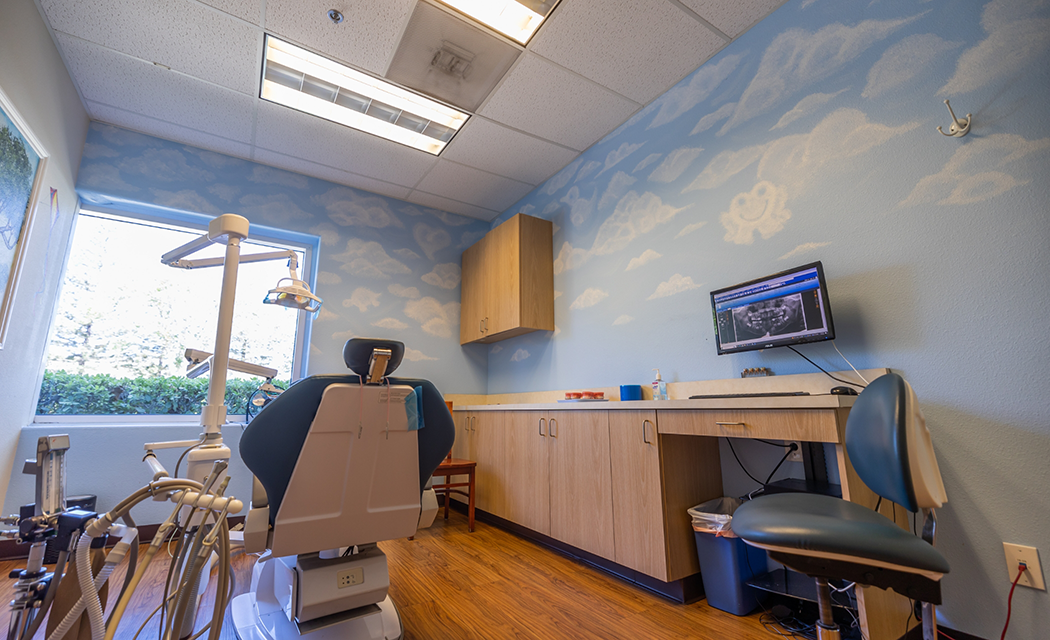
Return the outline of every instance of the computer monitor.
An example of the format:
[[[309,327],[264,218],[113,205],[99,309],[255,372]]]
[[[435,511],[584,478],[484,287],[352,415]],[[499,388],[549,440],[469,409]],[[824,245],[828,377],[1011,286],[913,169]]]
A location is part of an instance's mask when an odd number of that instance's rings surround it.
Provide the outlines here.
[[[719,355],[834,339],[835,335],[822,265],[819,261],[775,274],[711,292],[711,297],[717,350]]]

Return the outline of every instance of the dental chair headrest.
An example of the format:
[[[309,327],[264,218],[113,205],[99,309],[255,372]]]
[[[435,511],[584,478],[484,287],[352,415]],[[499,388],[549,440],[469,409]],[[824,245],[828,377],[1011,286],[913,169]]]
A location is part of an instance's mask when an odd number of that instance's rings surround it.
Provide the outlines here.
[[[371,358],[375,349],[390,349],[391,355],[386,367],[385,376],[390,376],[400,364],[404,355],[405,348],[403,342],[377,339],[353,338],[346,342],[343,351],[344,362],[353,372],[364,378],[368,377]]]

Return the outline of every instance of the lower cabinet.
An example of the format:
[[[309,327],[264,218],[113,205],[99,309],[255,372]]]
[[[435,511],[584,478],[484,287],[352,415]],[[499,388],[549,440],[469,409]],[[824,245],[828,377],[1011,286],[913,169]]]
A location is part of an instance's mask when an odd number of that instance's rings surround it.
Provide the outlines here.
[[[548,444],[550,427],[546,411],[514,411],[510,412],[500,412],[503,416],[504,444],[504,461],[502,472],[505,490],[505,519],[545,535],[550,535],[549,450]]]
[[[548,413],[550,536],[560,541],[607,559],[612,559],[615,552],[613,522],[612,474],[610,462],[609,411],[566,411]]]
[[[506,479],[502,469],[504,461],[504,431],[503,424],[504,412],[481,411],[479,412],[454,412],[456,428],[456,437],[452,451],[453,457],[470,460],[477,462],[475,473],[475,508],[506,518]],[[452,498],[466,503],[467,498],[456,494]],[[457,477],[455,481],[466,481],[466,476]]]
[[[613,526],[615,545],[614,562],[667,582],[667,555],[665,543],[666,533],[664,520],[660,460],[655,411],[609,411],[609,425],[611,458],[615,463],[615,473],[612,478]]]

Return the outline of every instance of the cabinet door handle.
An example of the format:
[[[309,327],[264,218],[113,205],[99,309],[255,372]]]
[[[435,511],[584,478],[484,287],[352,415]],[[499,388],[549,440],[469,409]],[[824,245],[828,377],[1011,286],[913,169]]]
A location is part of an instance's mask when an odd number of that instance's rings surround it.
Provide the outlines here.
[[[722,422],[716,421],[715,425],[724,426],[748,426],[743,422]]]
[[[557,432],[555,428],[557,427],[557,419],[550,419],[549,423],[550,423],[549,433],[552,438],[557,438]]]
[[[539,434],[542,438],[543,437],[545,436],[544,431],[544,423],[546,423],[546,419],[545,418],[541,418],[538,420]]]
[[[471,424],[470,430],[473,432],[477,430],[475,428],[476,424],[476,416],[472,416],[470,419],[470,426]]]
[[[643,442],[646,444],[653,444],[647,439],[647,434],[646,425],[651,424],[651,420],[645,419],[642,424],[643,430]]]
[[[479,331],[480,333],[484,333],[484,319],[480,320],[479,321]]]

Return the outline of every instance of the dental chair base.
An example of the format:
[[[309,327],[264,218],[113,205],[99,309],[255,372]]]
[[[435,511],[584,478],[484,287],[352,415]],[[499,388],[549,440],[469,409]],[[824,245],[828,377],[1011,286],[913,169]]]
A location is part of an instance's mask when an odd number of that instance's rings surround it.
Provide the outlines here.
[[[387,594],[389,579],[386,557],[376,546],[370,545],[352,556],[323,558],[316,553],[290,557],[274,558],[268,553],[263,555],[253,570],[251,591],[234,599],[230,609],[238,640],[290,640],[308,634],[312,640],[400,640],[404,634],[398,611]]]

